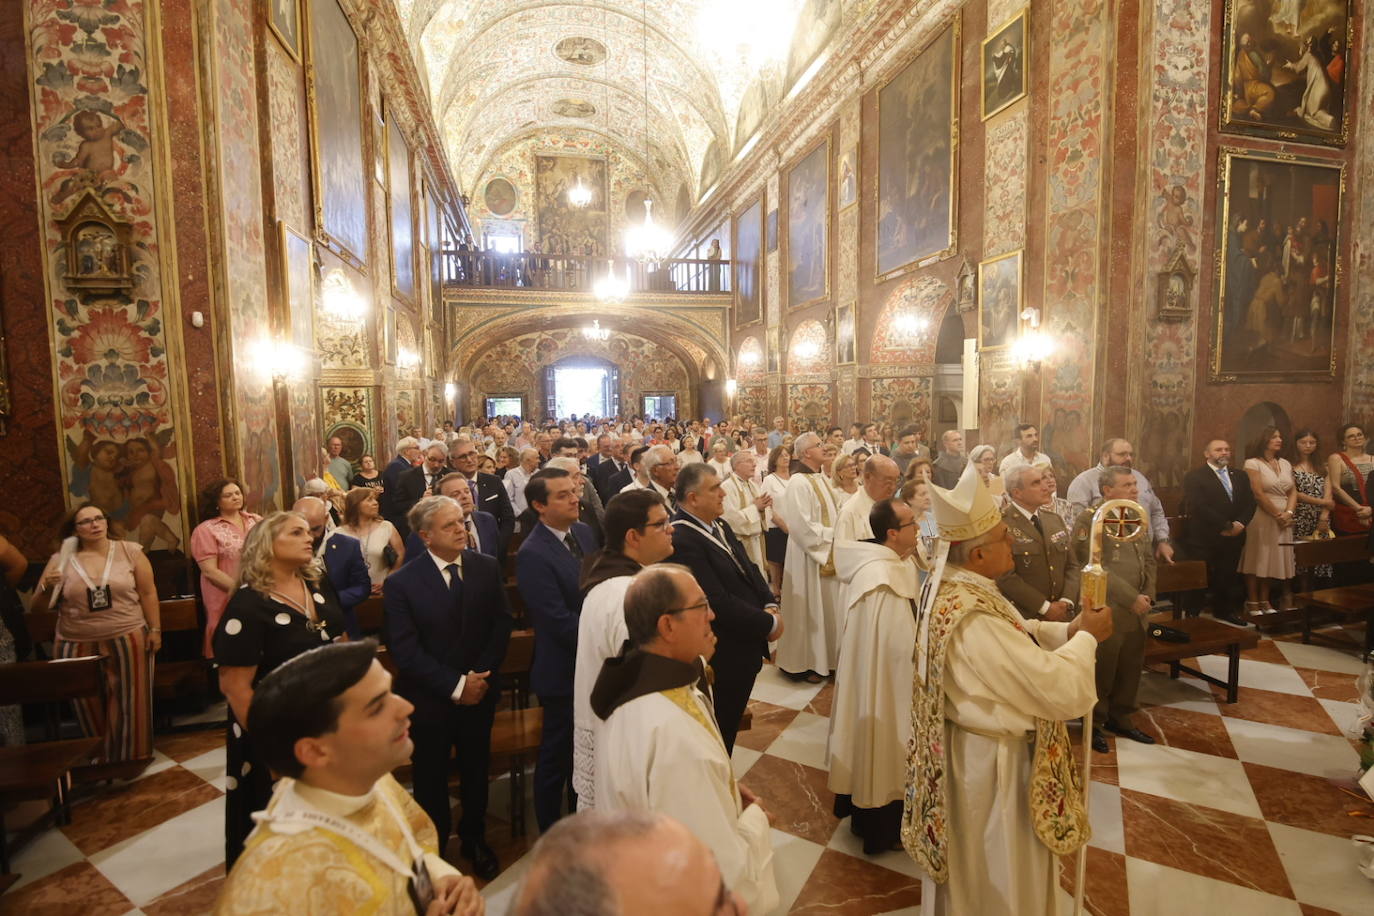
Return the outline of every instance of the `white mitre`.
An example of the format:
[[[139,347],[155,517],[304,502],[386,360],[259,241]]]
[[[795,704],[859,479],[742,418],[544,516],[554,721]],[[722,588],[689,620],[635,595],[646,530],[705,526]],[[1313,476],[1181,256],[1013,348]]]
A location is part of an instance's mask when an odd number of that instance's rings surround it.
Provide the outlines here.
[[[946,489],[932,483],[928,487],[932,502],[932,509],[942,540],[951,544],[970,540],[990,531],[1001,521],[1001,514],[988,488],[971,460],[965,465],[962,475],[953,489]]]

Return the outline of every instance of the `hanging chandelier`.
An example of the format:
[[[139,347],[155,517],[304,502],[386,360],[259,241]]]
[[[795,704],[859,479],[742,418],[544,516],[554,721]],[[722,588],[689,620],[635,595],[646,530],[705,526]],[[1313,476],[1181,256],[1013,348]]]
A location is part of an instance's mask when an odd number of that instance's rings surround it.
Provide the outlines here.
[[[646,198],[644,223],[628,228],[625,233],[625,245],[628,256],[637,260],[649,270],[656,270],[662,260],[667,259],[672,243],[672,236],[667,230],[654,222],[652,211],[652,199]],[[647,0],[642,0],[642,32],[643,92],[644,120],[643,124],[644,156],[645,169],[651,160],[649,146],[649,123],[647,25]]]
[[[593,292],[599,301],[610,304],[622,302],[628,295],[630,287],[629,267],[627,265],[624,277],[616,274],[613,260],[608,259],[606,273],[596,279],[593,285]]]
[[[588,206],[593,198],[592,190],[584,185],[580,174],[576,177],[576,184],[566,192],[569,204],[577,208],[582,208]]]
[[[582,332],[585,339],[591,341],[606,341],[610,335],[610,329],[599,326],[599,319],[595,319],[591,325],[583,327]]]

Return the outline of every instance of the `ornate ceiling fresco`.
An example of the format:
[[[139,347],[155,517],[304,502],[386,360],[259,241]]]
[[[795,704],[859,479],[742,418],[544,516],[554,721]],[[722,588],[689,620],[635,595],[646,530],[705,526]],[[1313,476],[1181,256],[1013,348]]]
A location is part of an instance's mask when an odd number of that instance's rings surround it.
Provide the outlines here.
[[[682,183],[699,195],[703,160],[712,146],[733,153],[747,137],[736,137],[738,126],[757,127],[752,100],[781,98],[787,64],[785,47],[781,61],[761,64],[745,50],[745,42],[757,42],[758,27],[748,36],[741,9],[767,10],[769,31],[807,41],[815,36],[793,36],[792,23],[821,18],[833,23],[855,0],[650,0],[642,10],[640,0],[393,0],[430,95],[431,106],[461,186],[469,195],[478,192],[492,162],[509,144],[543,130],[581,130],[595,135],[641,164],[654,185],[671,198]],[[648,162],[645,158],[645,46],[647,40]]]

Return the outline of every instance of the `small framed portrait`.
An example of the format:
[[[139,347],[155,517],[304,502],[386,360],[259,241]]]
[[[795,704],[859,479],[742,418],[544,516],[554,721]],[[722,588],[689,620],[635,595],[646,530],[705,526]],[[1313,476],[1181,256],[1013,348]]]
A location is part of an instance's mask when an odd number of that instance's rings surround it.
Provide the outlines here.
[[[1164,270],[1157,274],[1157,317],[1161,320],[1179,320],[1193,316],[1192,295],[1194,272],[1183,251],[1179,250]]]
[[[776,373],[780,371],[781,363],[780,338],[780,327],[775,325],[767,330],[767,373]]]
[[[856,347],[854,303],[850,303],[837,307],[835,318],[835,349],[837,365],[847,365],[856,363]]]
[[[1027,9],[1023,7],[1015,16],[984,41],[981,48],[982,92],[982,117],[986,120],[1026,96]]]
[[[983,261],[979,264],[978,289],[979,320],[978,325],[978,346],[980,351],[995,350],[1010,346],[1014,342],[1020,331],[1020,317],[1023,307],[1022,275],[1023,271],[1023,249]]]
[[[293,58],[299,62],[301,58],[301,18],[298,0],[271,0],[268,4],[268,24],[273,32]]]
[[[857,201],[857,164],[858,148],[856,144],[845,152],[840,159],[838,174],[837,197],[837,206],[839,210],[843,210]]]
[[[766,252],[773,252],[777,250],[778,244],[778,210],[776,207],[768,212],[766,223]]]

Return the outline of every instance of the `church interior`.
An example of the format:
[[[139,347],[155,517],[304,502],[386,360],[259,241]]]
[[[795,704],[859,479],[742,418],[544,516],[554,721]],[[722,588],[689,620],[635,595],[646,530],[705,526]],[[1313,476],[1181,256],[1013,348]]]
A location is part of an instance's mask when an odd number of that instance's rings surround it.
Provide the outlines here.
[[[226,797],[242,778],[226,745],[226,701],[208,651],[225,598],[209,608],[200,533],[218,517],[268,517],[324,493],[340,517],[392,462],[423,466],[429,443],[473,442],[509,483],[539,438],[583,437],[581,459],[599,451],[598,433],[691,449],[711,459],[701,429],[777,432],[764,454],[810,433],[893,457],[912,434],[926,455],[999,461],[1008,514],[1026,430],[1058,496],[1111,464],[1116,443],[1167,521],[1148,621],[1198,628],[1187,646],[1147,637],[1134,722],[1150,743],[1113,735],[1082,787],[1092,831],[1081,855],[1058,855],[1052,912],[1108,914],[1369,914],[1374,906],[1374,737],[1374,616],[1363,425],[1374,421],[1374,196],[1374,144],[1359,126],[1374,104],[1353,50],[1374,48],[1354,0],[14,0],[0,5],[0,222],[15,233],[0,248],[0,445],[17,484],[0,502],[0,537],[18,558],[0,654],[0,704],[16,716],[0,739],[0,913],[158,916],[213,912],[226,884]],[[899,845],[869,854],[828,782],[833,702],[845,672],[799,679],[765,658],[728,762],[769,814],[777,913],[931,913],[919,863]],[[151,755],[68,767],[36,784],[32,748],[92,736],[71,682],[26,666],[55,665],[67,619],[39,580],[78,539],[82,506],[147,557],[157,645],[146,644]],[[1220,439],[1235,469],[1272,460],[1274,469],[1309,462],[1318,489],[1275,515],[1288,570],[1225,614],[1214,603],[1221,566],[1187,548],[1203,516],[1185,497],[1193,469],[1208,467]],[[500,868],[477,882],[489,913],[513,912],[539,832],[531,785],[542,736],[528,724],[531,623],[512,545],[498,561],[516,627],[495,712],[486,835]],[[363,631],[384,630],[380,584],[356,612]],[[1076,760],[1087,738],[1077,718],[1067,727]],[[456,835],[444,856],[466,874]]]

